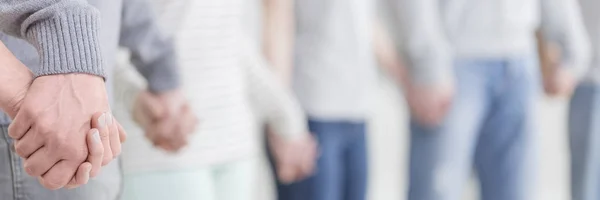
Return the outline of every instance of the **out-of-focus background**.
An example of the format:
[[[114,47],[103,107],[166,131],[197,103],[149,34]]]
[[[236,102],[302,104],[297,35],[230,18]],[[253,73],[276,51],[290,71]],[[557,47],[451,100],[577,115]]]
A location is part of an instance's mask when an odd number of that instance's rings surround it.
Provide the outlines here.
[[[408,161],[408,109],[400,91],[385,75],[380,76],[378,91],[373,105],[368,135],[369,169],[368,200],[402,200],[407,199]],[[536,138],[538,142],[537,151],[538,156],[536,180],[535,200],[564,200],[569,199],[569,186],[570,182],[569,171],[568,142],[566,126],[567,120],[568,99],[546,98],[540,89],[537,107],[537,134]],[[259,178],[256,185],[257,189],[256,200],[268,200],[275,199],[273,183],[266,159],[262,159],[259,169]],[[247,0],[247,24],[248,33],[260,40],[260,17],[261,7],[260,0]],[[478,199],[476,179],[472,178],[471,182],[464,192],[464,200],[470,200]],[[388,11],[380,8],[379,13]]]

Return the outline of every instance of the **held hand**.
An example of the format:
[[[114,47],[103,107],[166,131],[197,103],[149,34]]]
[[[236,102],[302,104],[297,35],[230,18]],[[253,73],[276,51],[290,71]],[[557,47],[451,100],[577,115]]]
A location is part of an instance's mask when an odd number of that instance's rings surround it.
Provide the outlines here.
[[[558,46],[551,44],[547,44],[544,51],[540,52],[545,55],[541,55],[542,75],[544,88],[545,92],[548,96],[555,97],[569,97],[572,93],[576,85],[576,80],[572,73],[563,66],[561,66],[560,57],[561,59],[561,53]]]
[[[134,120],[144,128],[146,136],[152,141],[154,145],[168,152],[176,152],[187,145],[189,136],[194,130],[198,121],[184,97],[178,90],[167,92],[157,95],[147,92],[142,92],[137,99],[133,111]]]
[[[73,177],[82,179],[75,171],[80,170],[87,170],[87,166],[80,167],[88,157],[89,152],[86,137],[90,130],[90,120],[93,114],[99,112],[108,113],[109,107],[104,82],[100,77],[84,74],[67,74],[63,75],[53,75],[36,78],[32,83],[24,98],[16,105],[19,105],[18,112],[9,128],[9,136],[15,140],[16,153],[25,159],[24,166],[27,173],[35,177],[40,177],[40,182],[49,189],[58,189],[66,186]],[[104,144],[104,160],[109,161],[118,154],[119,145]],[[106,146],[116,148],[117,152],[106,153]],[[90,169],[93,175],[94,169]]]
[[[570,97],[573,92],[576,85],[576,81],[571,72],[561,67],[558,67],[543,76],[543,80],[545,93],[549,96],[554,97]]]
[[[299,138],[292,141],[287,141],[280,136],[269,131],[268,138],[268,145],[269,145],[275,160],[277,171],[277,178],[283,183],[292,183],[303,179],[311,175],[314,170],[317,158],[317,143],[312,135],[308,135],[303,138]]]
[[[442,122],[451,105],[451,103],[454,93],[454,86],[451,84],[444,84],[444,86],[408,86],[405,96],[412,115],[418,122],[428,126],[437,126]]]

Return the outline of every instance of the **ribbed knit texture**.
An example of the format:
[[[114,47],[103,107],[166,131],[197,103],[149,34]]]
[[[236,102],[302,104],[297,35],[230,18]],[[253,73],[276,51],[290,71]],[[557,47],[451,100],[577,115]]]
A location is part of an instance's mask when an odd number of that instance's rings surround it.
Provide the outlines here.
[[[105,77],[105,72],[103,66],[98,34],[99,23],[99,14],[97,10],[70,10],[62,13],[58,13],[55,17],[36,23],[29,27],[27,34],[27,38],[38,50],[41,64],[39,69],[33,72],[36,76],[70,73],[85,73]]]

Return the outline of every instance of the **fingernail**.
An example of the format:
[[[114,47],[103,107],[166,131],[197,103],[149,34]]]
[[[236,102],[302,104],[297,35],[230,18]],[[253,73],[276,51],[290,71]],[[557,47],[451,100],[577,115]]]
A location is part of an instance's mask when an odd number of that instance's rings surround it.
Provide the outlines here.
[[[112,114],[108,113],[107,112],[106,118],[106,122],[108,126],[112,125],[113,122],[113,118]]]
[[[101,141],[99,134],[99,131],[96,129],[94,129],[92,135],[93,133],[93,139],[95,143],[100,143]]]
[[[98,125],[99,127],[97,128],[102,128],[106,126],[106,115],[104,112],[98,119]]]

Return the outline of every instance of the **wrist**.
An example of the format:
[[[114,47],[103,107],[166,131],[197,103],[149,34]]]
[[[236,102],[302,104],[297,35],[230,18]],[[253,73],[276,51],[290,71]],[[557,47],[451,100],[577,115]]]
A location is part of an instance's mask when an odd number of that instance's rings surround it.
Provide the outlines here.
[[[0,109],[4,110],[13,119],[19,109],[20,105],[26,94],[33,80],[33,73],[23,64],[0,42]]]

